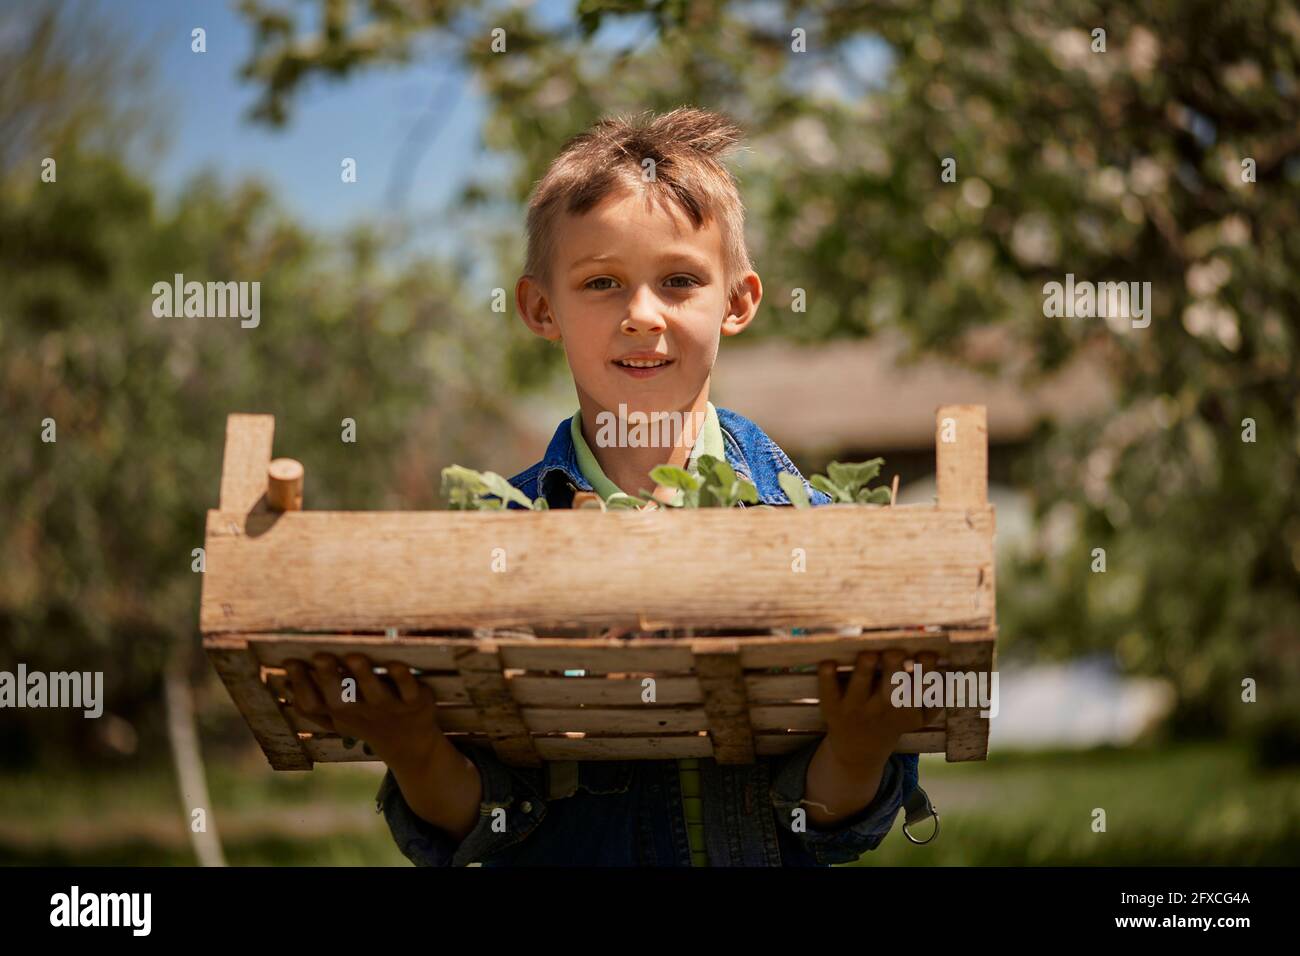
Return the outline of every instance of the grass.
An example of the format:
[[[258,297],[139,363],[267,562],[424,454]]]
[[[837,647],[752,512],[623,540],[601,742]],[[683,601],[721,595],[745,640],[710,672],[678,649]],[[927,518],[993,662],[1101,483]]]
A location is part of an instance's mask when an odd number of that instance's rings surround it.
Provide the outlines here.
[[[879,849],[865,855],[858,865],[1116,865],[1294,864],[1300,860],[1300,767],[1267,773],[1252,767],[1245,753],[1232,745],[1215,743],[1156,748],[1032,754],[996,754],[986,763],[948,764],[935,755],[921,758],[921,781],[943,818],[939,840],[920,848],[905,841],[900,823]],[[0,777],[0,864],[193,865],[175,782],[168,766],[125,774],[19,774]],[[213,809],[228,861],[234,865],[409,865],[395,847],[373,800],[380,780],[380,766],[334,765],[308,773],[273,773],[256,753],[247,760],[209,764]],[[1106,810],[1106,832],[1093,831],[1093,809]],[[924,823],[917,830],[927,836],[932,824]]]
[[[998,755],[979,765],[945,763],[941,756],[922,756],[920,778],[944,824],[938,840],[924,847],[912,845],[901,834],[901,823],[878,849],[864,856],[857,865],[1293,865],[1300,861],[1300,766],[1269,772],[1253,768],[1244,749],[1215,742],[1151,748]],[[1094,810],[1105,811],[1105,832],[1093,831]],[[932,831],[932,822],[915,828],[922,839]]]

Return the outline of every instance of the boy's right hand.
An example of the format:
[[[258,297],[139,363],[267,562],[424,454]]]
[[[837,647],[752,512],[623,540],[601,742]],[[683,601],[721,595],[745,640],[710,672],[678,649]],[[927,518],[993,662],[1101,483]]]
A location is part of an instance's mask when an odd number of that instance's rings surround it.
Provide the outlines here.
[[[321,653],[314,656],[312,667],[296,659],[285,663],[296,710],[332,732],[364,740],[381,760],[391,767],[409,765],[424,758],[439,744],[447,742],[437,723],[435,698],[431,689],[415,679],[406,665],[396,662],[385,664],[392,684],[375,673],[368,658],[361,654],[346,655],[344,664],[331,654]],[[355,700],[344,701],[343,679],[355,678]]]

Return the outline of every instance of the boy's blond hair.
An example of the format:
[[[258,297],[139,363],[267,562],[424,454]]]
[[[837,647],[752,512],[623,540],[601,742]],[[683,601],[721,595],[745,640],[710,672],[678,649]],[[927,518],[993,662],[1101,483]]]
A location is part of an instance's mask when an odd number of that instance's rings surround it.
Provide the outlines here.
[[[722,236],[725,280],[733,292],[740,277],[752,269],[744,238],[744,211],[734,177],[722,161],[743,139],[741,129],[719,113],[686,106],[658,116],[648,113],[632,118],[604,118],[566,144],[536,186],[528,205],[526,273],[545,282],[550,276],[555,221],[563,212],[580,216],[611,194],[627,188],[644,190],[647,200],[675,203],[697,228],[712,218],[718,222]],[[646,159],[653,160],[653,178],[649,174]]]

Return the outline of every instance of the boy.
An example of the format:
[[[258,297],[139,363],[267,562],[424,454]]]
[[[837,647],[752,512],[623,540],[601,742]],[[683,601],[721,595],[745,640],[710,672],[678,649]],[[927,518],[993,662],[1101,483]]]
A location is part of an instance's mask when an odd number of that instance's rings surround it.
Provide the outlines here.
[[[647,478],[652,467],[666,463],[693,469],[700,454],[712,454],[755,483],[761,504],[790,504],[776,478],[781,470],[802,477],[781,449],[751,421],[707,401],[720,336],[739,334],[753,319],[763,292],[744,245],[742,202],[722,157],[739,142],[739,130],[716,113],[681,108],[658,118],[602,121],[567,145],[539,183],[529,204],[527,270],[516,286],[517,309],[533,333],[562,344],[579,394],[580,411],[559,426],[542,460],[510,481],[532,499],[545,495],[551,507],[570,507],[577,491],[665,494]],[[830,661],[819,666],[821,708],[829,733],[791,755],[761,758],[751,766],[720,766],[713,760],[550,763],[542,770],[506,767],[488,748],[456,747],[437,729],[433,693],[400,665],[389,666],[391,685],[377,677],[364,657],[317,656],[312,668],[294,662],[289,669],[296,706],[338,732],[365,740],[389,768],[376,799],[402,852],[416,864],[812,865],[851,861],[881,842],[917,782],[917,755],[892,753],[901,734],[923,727],[933,712],[890,706],[890,675],[909,665],[901,652],[863,653],[845,684]],[[671,415],[688,424],[668,443],[610,441],[609,415]],[[341,679],[356,676],[359,701],[341,704]],[[830,500],[804,483],[814,505]],[[916,659],[930,669],[936,656],[923,654]]]

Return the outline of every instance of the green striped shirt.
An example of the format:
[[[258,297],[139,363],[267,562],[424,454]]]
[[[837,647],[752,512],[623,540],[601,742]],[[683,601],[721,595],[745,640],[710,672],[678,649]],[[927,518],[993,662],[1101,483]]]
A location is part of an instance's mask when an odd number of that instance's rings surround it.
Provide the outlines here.
[[[699,758],[684,758],[677,761],[684,813],[691,853],[692,866],[708,866],[708,858],[705,844]],[[571,418],[571,432],[580,471],[596,492],[606,499],[611,495],[621,491],[604,473],[583,436],[580,411]],[[687,467],[691,471],[695,471],[698,457],[704,453],[725,461],[725,447],[722,431],[715,407],[710,401],[707,405],[707,416],[691,452]]]

